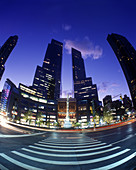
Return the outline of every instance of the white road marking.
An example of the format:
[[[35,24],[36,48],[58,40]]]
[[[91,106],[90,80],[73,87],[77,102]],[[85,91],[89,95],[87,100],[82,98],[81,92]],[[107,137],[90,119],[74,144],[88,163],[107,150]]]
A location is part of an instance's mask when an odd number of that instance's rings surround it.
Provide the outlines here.
[[[134,152],[134,153],[123,159],[114,163],[110,164],[106,166],[100,167],[101,168],[91,169],[92,170],[108,170],[114,168],[123,164],[130,160],[136,156],[136,152]]]
[[[31,145],[28,146],[28,147],[41,150],[53,152],[70,152],[68,153],[73,152],[83,152],[97,150],[110,147],[113,145],[110,144],[108,145],[107,145],[100,147],[86,149],[72,150],[61,150],[53,149],[43,148]]]
[[[52,142],[53,140],[54,139],[50,140],[46,140],[46,139],[41,141],[45,142],[57,143],[64,144],[69,143],[67,144],[76,143],[74,144],[80,143],[78,144],[82,143],[95,142],[99,141],[97,140],[92,140],[94,141],[90,140],[76,141],[67,140],[63,140],[59,141],[57,140],[53,142]]]
[[[72,137],[73,136],[69,137],[64,137],[67,139],[79,139],[83,137],[74,137],[76,136]]]
[[[95,159],[82,161],[58,161],[50,160],[42,159],[34,157],[24,154],[20,153],[16,151],[10,151],[13,153],[24,158],[34,161],[46,164],[62,165],[71,165],[69,166],[74,165],[78,165],[89,164],[98,162],[103,161],[116,157],[125,153],[129,151],[131,149],[126,149],[124,150],[119,152],[111,155]]]
[[[42,135],[46,133],[47,132],[43,132],[41,133],[35,133],[31,134],[17,135],[3,135],[5,134],[1,135],[0,133],[0,138],[12,138],[25,137],[33,136]]]
[[[0,155],[1,156],[5,159],[14,164],[23,168],[30,170],[30,169],[35,170],[46,170],[44,169],[43,169],[32,166],[25,164],[12,158],[3,153],[1,154]]]
[[[67,144],[63,143],[65,144],[55,143],[53,143],[49,142],[51,143],[47,142],[43,142],[39,141],[38,143],[41,143],[51,145],[62,145],[60,146],[65,145],[71,145],[69,146],[74,145],[72,146],[77,145],[75,146],[80,145],[86,145],[98,143],[101,143],[101,141],[92,142],[88,143],[84,143],[78,144],[77,143],[73,144]]]
[[[132,135],[132,134],[127,137],[123,139],[112,143],[112,144],[116,144],[127,140],[135,136],[136,136],[136,134]]]
[[[55,141],[53,143],[63,143],[61,144],[66,143],[85,143],[92,142],[96,142],[99,140],[95,140],[89,139],[91,140],[86,139],[88,140],[84,139],[85,140],[81,139],[83,140],[69,140],[65,139],[64,141],[64,139],[62,140],[56,139],[56,142],[52,137],[52,139],[49,140],[48,138],[46,139],[41,140],[44,142],[51,142],[51,144],[53,140]]]
[[[65,149],[65,148],[69,149],[74,148],[74,149],[83,148],[87,148],[99,146],[104,145],[107,143],[102,143],[93,145],[81,146],[76,146],[78,147],[74,146],[71,147],[67,146],[69,147],[63,146],[55,146],[42,144],[36,143],[34,143],[34,145],[43,146],[41,147],[55,148],[60,148],[61,150],[61,148]]]
[[[90,153],[80,154],[69,154],[71,155],[65,154],[66,155],[62,154],[53,154],[41,152],[36,151],[24,148],[22,148],[22,150],[36,154],[47,156],[58,157],[82,157],[96,155],[109,152],[120,148],[121,147],[113,147],[115,148],[108,149],[103,151]]]
[[[0,169],[3,170],[9,170],[1,164],[0,165]]]

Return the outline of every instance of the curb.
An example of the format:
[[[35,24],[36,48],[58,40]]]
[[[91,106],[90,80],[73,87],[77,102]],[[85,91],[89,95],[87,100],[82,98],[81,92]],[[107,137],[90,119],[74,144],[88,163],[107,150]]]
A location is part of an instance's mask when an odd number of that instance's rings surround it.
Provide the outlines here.
[[[87,129],[70,129],[72,130],[68,129],[60,129],[62,130],[58,129],[48,129],[36,127],[28,126],[21,124],[19,124],[11,122],[7,122],[7,123],[12,124],[17,126],[22,127],[29,129],[33,129],[43,131],[56,132],[60,132],[64,133],[62,132],[66,133],[64,132],[70,133],[75,132],[79,133],[77,132],[95,132],[100,131],[107,130],[115,128],[126,125],[130,123],[134,123],[136,120],[136,119],[132,119],[124,122],[122,122],[115,124],[105,126],[93,128]]]

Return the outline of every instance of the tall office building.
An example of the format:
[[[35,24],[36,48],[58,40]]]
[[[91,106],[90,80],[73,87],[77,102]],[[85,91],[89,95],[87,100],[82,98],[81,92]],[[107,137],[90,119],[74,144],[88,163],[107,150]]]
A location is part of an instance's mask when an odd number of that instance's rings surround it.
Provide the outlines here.
[[[109,35],[108,34],[107,40],[111,46],[113,50],[116,55],[119,62],[121,66],[127,81],[130,92],[132,99],[134,107],[136,108],[136,52],[135,50],[128,40],[124,37],[120,35],[111,33],[113,34]]]
[[[5,64],[8,57],[14,48],[17,42],[18,38],[18,36],[14,35],[16,36],[10,36],[8,39],[0,49],[0,81],[1,79],[5,69]]]
[[[91,99],[99,101],[98,100],[97,88],[96,84],[93,84],[92,82],[92,78],[90,77],[86,78],[85,68],[84,63],[84,61],[82,57],[81,52],[77,50],[72,48],[72,61],[73,73],[74,89],[74,96],[77,100],[80,99]]]
[[[38,66],[37,67],[33,83],[33,89],[36,90],[38,95],[48,99],[57,99],[60,97],[61,75],[62,57],[63,44],[62,43],[57,41],[53,39],[52,40],[50,44],[49,43],[47,49],[43,63],[42,67]]]

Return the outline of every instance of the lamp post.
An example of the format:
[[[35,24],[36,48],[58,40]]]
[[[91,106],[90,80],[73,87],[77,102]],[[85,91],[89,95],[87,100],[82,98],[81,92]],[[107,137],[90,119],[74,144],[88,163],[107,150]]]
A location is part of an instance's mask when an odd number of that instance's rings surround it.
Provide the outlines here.
[[[92,106],[93,114],[93,118],[95,117],[95,109],[94,100],[92,100]],[[95,122],[96,124],[95,119],[93,119],[94,121],[94,131],[95,129]]]

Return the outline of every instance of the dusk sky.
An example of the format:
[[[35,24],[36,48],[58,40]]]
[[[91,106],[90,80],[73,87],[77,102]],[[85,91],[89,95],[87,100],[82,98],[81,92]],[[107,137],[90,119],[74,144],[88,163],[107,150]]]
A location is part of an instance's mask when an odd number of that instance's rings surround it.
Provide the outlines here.
[[[32,85],[33,80],[37,65],[41,66],[44,58],[48,43],[50,43],[51,39],[55,39],[63,43],[62,79],[62,84],[63,98],[65,93],[73,91],[72,76],[72,62],[71,47],[75,48],[81,52],[84,59],[86,72],[87,77],[92,77],[93,83],[97,84],[99,99],[100,101],[107,95],[115,96],[121,93],[122,95],[127,94],[130,98],[130,95],[126,81],[119,63],[112,49],[106,39],[108,34],[115,33],[125,36],[136,50],[136,0],[0,0],[0,46],[2,46],[9,37],[17,34],[19,38],[17,44],[8,59],[5,65],[6,68],[0,84],[0,92],[3,88],[4,83],[7,77],[18,87],[19,82],[28,85]]]

